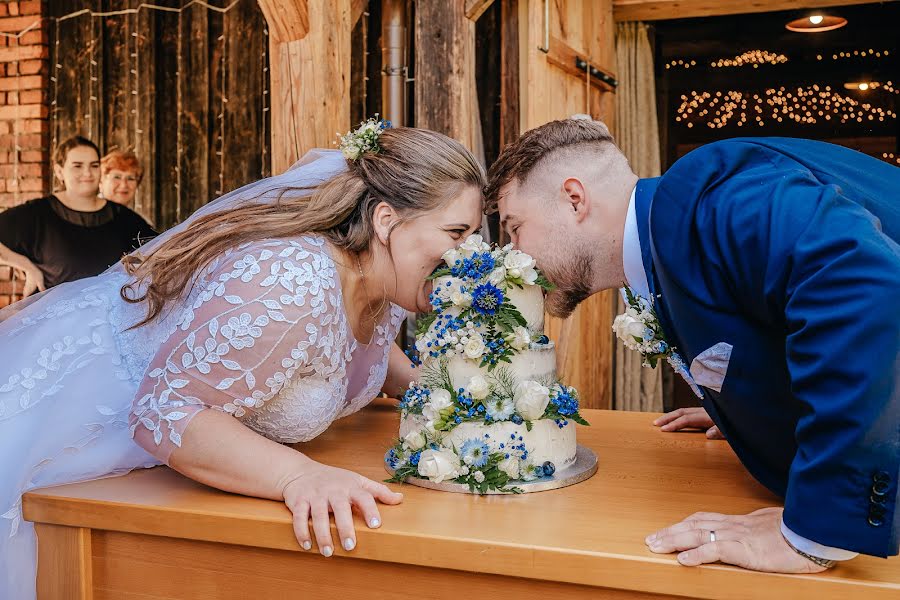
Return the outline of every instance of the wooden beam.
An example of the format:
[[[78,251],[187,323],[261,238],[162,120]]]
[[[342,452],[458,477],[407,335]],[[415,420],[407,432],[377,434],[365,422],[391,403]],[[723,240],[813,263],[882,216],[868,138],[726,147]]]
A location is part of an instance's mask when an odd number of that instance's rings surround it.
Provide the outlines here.
[[[415,21],[415,74],[415,126],[431,129],[456,139],[472,150],[476,147],[476,128],[480,128],[475,87],[475,23],[466,17],[464,5],[460,2],[448,2],[444,0],[419,0],[416,4]]]
[[[616,21],[647,21],[741,14],[801,9],[818,9],[836,6],[853,5],[870,3],[871,0],[698,0],[613,0],[613,13]]]
[[[292,35],[296,35],[302,25],[308,32],[302,37],[284,41],[281,37],[270,36],[271,112],[271,125],[272,173],[281,173],[312,148],[333,148],[337,132],[348,130],[350,123],[351,0],[263,0],[269,6],[269,10],[264,10],[272,32],[273,23],[269,15],[276,15],[275,23],[280,23],[287,30],[292,24],[282,19],[279,11],[284,8],[304,9],[307,19],[305,24],[295,24]]]
[[[547,57],[547,61],[583,81],[585,77],[585,70],[588,66],[594,71],[599,72],[599,77],[592,74],[590,78],[590,84],[604,91],[614,92],[617,84],[615,74],[611,71],[588,61],[573,48],[555,36],[551,36]]]
[[[493,4],[494,0],[466,0],[465,14],[467,18],[473,21],[477,21],[480,16]]]
[[[268,24],[270,39],[273,43],[284,43],[303,39],[310,30],[310,13],[308,0],[258,0],[260,6]],[[323,9],[327,10],[327,7],[316,7]],[[318,4],[313,0],[313,4]]]
[[[355,27],[361,17],[368,7],[369,0],[352,0],[351,7],[351,26]]]

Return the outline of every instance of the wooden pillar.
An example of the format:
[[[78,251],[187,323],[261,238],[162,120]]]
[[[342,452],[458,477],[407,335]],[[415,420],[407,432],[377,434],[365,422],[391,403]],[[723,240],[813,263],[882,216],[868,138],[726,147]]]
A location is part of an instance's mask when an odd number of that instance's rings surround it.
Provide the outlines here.
[[[554,119],[566,118],[576,113],[588,113],[610,125],[614,132],[614,94],[609,87],[588,79],[572,67],[575,55],[589,61],[593,65],[613,75],[616,69],[612,0],[518,0],[520,106],[521,130],[526,131]],[[546,333],[557,345],[558,372],[564,381],[578,389],[582,397],[582,405],[589,408],[611,408],[614,346],[611,326],[616,304],[616,291],[608,290],[595,295],[582,303],[569,319],[547,318]],[[549,22],[545,18],[545,2],[549,2]],[[549,52],[542,52],[541,47],[549,48]]]
[[[350,40],[354,4],[353,0],[259,0],[270,30],[271,122],[272,173],[281,173],[311,148],[333,148],[337,132],[345,132],[350,126]]]
[[[480,124],[475,83],[475,22],[467,16],[466,3],[461,1],[433,0],[418,0],[416,4],[415,25],[415,126],[434,130],[453,137],[477,153],[480,138],[477,134],[480,129]]]
[[[71,527],[41,523],[35,523],[38,547],[38,566],[36,588],[38,600],[91,600],[93,596],[93,586],[91,540],[91,529]]]

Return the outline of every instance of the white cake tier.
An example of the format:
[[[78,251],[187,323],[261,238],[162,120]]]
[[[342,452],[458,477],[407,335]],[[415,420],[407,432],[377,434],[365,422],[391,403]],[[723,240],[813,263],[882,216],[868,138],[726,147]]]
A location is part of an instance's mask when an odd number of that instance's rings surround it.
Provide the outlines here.
[[[542,287],[535,285],[526,285],[522,289],[512,286],[505,292],[509,300],[520,312],[527,322],[528,328],[533,332],[538,335],[543,332],[544,320],[544,299]]]
[[[576,432],[573,422],[561,428],[553,420],[544,419],[533,422],[532,430],[528,431],[525,424],[517,425],[509,421],[491,424],[466,422],[443,434],[441,445],[454,448],[458,452],[464,443],[471,439],[485,440],[493,452],[501,452],[500,443],[507,445],[512,441],[511,436],[515,437],[515,444],[524,443],[528,453],[528,462],[539,465],[547,461],[553,462],[557,470],[565,468],[574,463],[576,451]],[[425,419],[419,415],[410,415],[401,419],[400,428],[401,439],[411,432],[424,430]],[[491,437],[485,439],[485,433]],[[522,441],[517,441],[521,435]]]
[[[504,369],[508,370],[514,381],[536,380],[546,383],[554,382],[556,377],[556,356],[553,341],[546,344],[531,344],[529,349],[523,350],[510,358],[510,363],[499,363],[495,370]],[[492,378],[486,367],[480,367],[480,360],[469,359],[463,355],[454,355],[448,361],[447,367],[454,389],[467,388],[471,378],[477,375],[483,376],[490,382]]]

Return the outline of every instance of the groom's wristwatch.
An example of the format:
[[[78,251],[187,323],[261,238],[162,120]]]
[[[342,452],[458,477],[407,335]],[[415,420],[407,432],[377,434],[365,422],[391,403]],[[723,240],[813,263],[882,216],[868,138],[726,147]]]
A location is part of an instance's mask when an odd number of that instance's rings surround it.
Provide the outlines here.
[[[804,552],[796,547],[784,536],[783,537],[788,546],[798,554],[807,559],[815,564],[824,568],[832,568],[838,561],[817,557]]]

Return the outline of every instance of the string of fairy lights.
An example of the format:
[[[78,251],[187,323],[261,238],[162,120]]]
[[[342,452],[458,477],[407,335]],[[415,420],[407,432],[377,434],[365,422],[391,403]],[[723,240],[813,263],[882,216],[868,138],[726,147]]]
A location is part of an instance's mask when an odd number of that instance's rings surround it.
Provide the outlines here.
[[[752,123],[761,127],[772,121],[780,123],[786,120],[801,124],[814,124],[824,121],[843,123],[883,122],[890,119],[896,120],[897,113],[838,92],[827,86],[812,85],[789,90],[783,87],[767,89],[760,93],[751,93],[735,90],[711,92],[693,92],[681,96],[681,103],[676,112],[676,122],[684,122],[688,128],[693,128],[696,122],[704,120],[710,129],[722,128],[734,121],[739,128]]]
[[[895,153],[886,153],[888,152],[882,154],[882,159],[889,162],[893,162],[900,166],[900,155],[896,155]]]
[[[739,127],[763,127],[770,124],[787,123],[802,125],[813,125],[828,122],[839,124],[875,124],[898,119],[890,96],[900,94],[892,81],[878,81],[862,80],[843,84],[846,91],[834,89],[830,86],[815,84],[792,88],[770,86],[761,90],[695,90],[680,96],[681,101],[675,112],[675,121],[690,129],[700,125],[715,130],[731,125]],[[665,69],[724,68],[758,68],[762,65],[781,65],[791,60],[786,55],[760,49],[747,51],[733,57],[723,57],[699,64],[696,59],[672,59],[664,65]],[[830,55],[816,54],[817,61],[837,61],[853,59],[884,59],[891,56],[891,50],[880,48],[860,48],[835,52]]]
[[[215,137],[212,147],[220,162],[215,194],[224,194],[225,154],[227,138],[226,118],[229,100],[228,96],[227,29],[227,14],[241,2],[248,2],[253,0],[232,0],[223,6],[217,6],[203,0],[189,0],[179,7],[171,7],[142,2],[137,7],[111,11],[97,11],[87,8],[64,15],[35,17],[35,21],[19,32],[0,32],[0,36],[6,37],[15,45],[27,33],[40,29],[44,21],[53,24],[53,63],[50,70],[50,132],[52,147],[56,148],[60,140],[60,85],[64,59],[61,50],[60,35],[61,25],[73,19],[86,18],[91,20],[86,51],[88,63],[87,101],[83,115],[86,133],[96,140],[101,122],[100,100],[104,91],[98,51],[99,43],[96,27],[101,27],[101,22],[120,18],[124,23],[127,51],[129,62],[124,82],[128,90],[127,113],[131,117],[127,129],[128,149],[140,148],[144,132],[140,91],[141,44],[149,39],[140,32],[140,15],[144,10],[178,14],[176,85],[176,159],[174,184],[176,191],[176,219],[181,220],[182,214],[184,139],[183,133],[184,101],[184,51],[182,15],[189,9],[200,8],[222,15],[222,34],[216,40],[220,45],[220,105],[216,116]],[[262,159],[261,176],[266,176],[268,114],[270,108],[268,68],[268,29],[266,28],[261,56],[263,84],[262,102]],[[20,147],[18,141],[19,128],[14,129],[13,177],[18,180]],[[135,208],[139,213],[144,208],[139,197]],[[15,68],[17,78],[21,76],[20,69]]]

